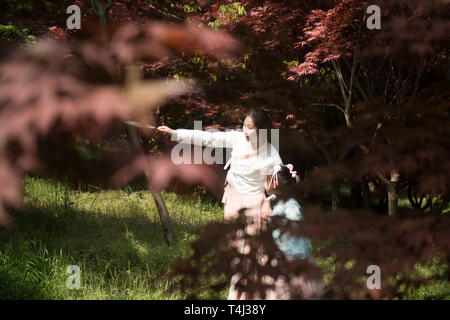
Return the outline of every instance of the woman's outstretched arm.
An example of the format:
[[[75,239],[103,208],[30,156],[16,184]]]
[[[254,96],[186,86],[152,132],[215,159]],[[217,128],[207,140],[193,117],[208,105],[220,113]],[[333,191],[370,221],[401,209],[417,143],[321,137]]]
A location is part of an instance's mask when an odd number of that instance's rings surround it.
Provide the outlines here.
[[[161,126],[157,128],[157,130],[164,133],[172,135],[172,140],[180,143],[200,145],[211,147],[228,148],[232,148],[237,137],[238,131],[216,132],[211,132],[199,130],[178,129],[176,130],[170,128],[166,126]]]

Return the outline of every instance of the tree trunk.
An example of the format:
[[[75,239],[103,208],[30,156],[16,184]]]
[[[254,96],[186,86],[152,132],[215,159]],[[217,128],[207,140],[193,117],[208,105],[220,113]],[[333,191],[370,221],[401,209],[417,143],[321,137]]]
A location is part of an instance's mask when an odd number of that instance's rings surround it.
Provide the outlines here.
[[[340,193],[340,182],[333,182],[331,186],[331,190],[332,206],[332,210],[335,210],[341,207],[340,198],[339,199]]]
[[[364,208],[367,210],[371,209],[371,204],[370,191],[367,183],[364,179],[362,182],[361,180],[361,187],[363,196]]]
[[[357,182],[351,182],[351,199],[352,207],[354,208],[358,208],[360,207],[362,203],[361,190],[361,185]]]
[[[152,195],[156,205],[159,214],[162,225],[165,238],[166,241],[169,246],[172,244],[174,239],[173,234],[173,228],[172,224],[167,208],[160,192],[152,189],[151,185],[147,185]],[[129,138],[131,139],[133,149],[137,152],[142,152],[142,148],[140,144],[136,129],[135,127],[127,126]],[[149,173],[145,172],[146,177],[148,178],[148,174]]]
[[[397,209],[398,195],[397,191],[396,184],[392,183],[390,184],[389,184],[387,188],[388,196],[388,215],[391,216],[395,216],[397,213]]]
[[[382,174],[378,172],[377,175],[386,186],[387,191],[388,195],[388,215],[390,216],[394,216],[397,214],[398,194],[397,186],[399,179],[399,174],[397,170],[392,170],[390,176],[390,180],[387,180]]]
[[[149,184],[148,186],[155,202],[161,221],[163,228],[164,235],[167,243],[170,246],[173,241],[173,228],[172,224],[167,208],[160,192],[153,190]],[[115,2],[115,0],[108,1],[103,4],[96,0],[91,0],[91,5],[95,13],[101,21],[103,41],[105,44],[108,40],[108,36],[106,28],[106,23],[108,19],[110,9]],[[128,126],[128,135],[131,141],[133,150],[137,152],[143,152],[143,149],[139,141],[138,134],[137,136],[136,128]],[[120,75],[120,67],[117,63],[117,68]],[[147,171],[145,174],[147,178]]]
[[[393,216],[397,214],[398,194],[397,186],[399,179],[399,174],[397,170],[393,170],[391,173],[391,178],[390,183],[388,187],[388,214],[389,216]]]
[[[149,188],[155,202],[160,218],[162,225],[165,238],[166,241],[169,246],[173,243],[174,239],[173,234],[173,227],[167,208],[160,192],[153,190],[150,185]]]

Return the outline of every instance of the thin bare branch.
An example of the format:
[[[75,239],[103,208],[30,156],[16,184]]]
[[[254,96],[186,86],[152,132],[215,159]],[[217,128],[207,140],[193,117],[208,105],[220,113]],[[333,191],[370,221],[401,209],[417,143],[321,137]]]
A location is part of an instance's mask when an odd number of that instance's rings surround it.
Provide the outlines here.
[[[384,175],[383,175],[378,171],[377,170],[377,175],[380,179],[381,181],[387,185],[389,185],[392,183],[389,180],[384,177]]]
[[[355,77],[354,81],[360,93],[364,100],[368,101],[369,100],[368,96],[367,96],[359,82],[358,77]],[[344,60],[346,64],[350,71],[351,70],[352,70],[348,61],[345,57]]]
[[[331,61],[336,74],[341,91],[345,104],[346,104],[348,99],[347,94],[345,88],[345,84],[342,75],[342,73],[338,67],[337,62],[333,60]]]
[[[387,92],[389,80],[391,76],[392,67],[393,65],[393,60],[391,55],[388,71],[388,74],[386,78],[386,81],[384,93],[384,102],[387,102]]]
[[[345,112],[343,108],[338,105],[330,103],[311,103],[311,105],[318,106],[329,106],[334,107],[341,111],[341,112],[345,114]]]

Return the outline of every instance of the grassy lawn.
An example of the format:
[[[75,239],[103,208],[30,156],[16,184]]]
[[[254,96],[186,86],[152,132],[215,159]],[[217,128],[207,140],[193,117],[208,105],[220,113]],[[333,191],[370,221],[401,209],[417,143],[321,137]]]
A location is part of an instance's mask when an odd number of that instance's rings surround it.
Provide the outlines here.
[[[162,193],[174,224],[176,242],[171,248],[166,245],[156,207],[149,192],[128,187],[113,191],[83,191],[70,188],[66,183],[40,178],[26,177],[24,189],[24,208],[19,212],[15,212],[18,222],[18,229],[10,233],[0,228],[0,299],[187,299],[189,293],[183,295],[177,290],[167,290],[177,287],[177,280],[167,277],[174,261],[189,254],[189,244],[206,223],[213,221],[223,221],[223,210],[218,202],[204,195],[200,188],[185,197],[172,193]],[[450,299],[450,286],[448,282],[437,282],[417,290],[407,291],[408,299]],[[81,289],[72,291],[65,286],[69,275],[66,271],[69,265],[78,265],[81,271]],[[446,269],[447,265],[436,260],[426,266],[417,266],[418,273],[429,276]],[[317,262],[326,272],[325,278],[328,283],[335,266],[333,259],[319,258]],[[226,299],[228,288],[217,294],[198,288],[198,294],[203,299]]]
[[[24,191],[25,209],[17,214],[19,228],[13,232],[0,231],[0,299],[182,299],[186,297],[166,290],[171,285],[176,285],[176,281],[166,277],[172,262],[178,258],[189,254],[188,244],[195,238],[195,233],[201,230],[202,226],[211,221],[223,219],[223,210],[219,204],[202,196],[200,192],[185,197],[169,193],[163,194],[174,225],[176,243],[169,248],[165,242],[157,210],[150,193],[145,191],[134,191],[129,188],[117,191],[93,192],[83,192],[79,190],[71,190],[65,183],[26,177]],[[81,290],[71,290],[66,287],[66,281],[69,276],[66,272],[68,265],[79,265],[81,272]],[[207,296],[203,298],[226,298],[227,291],[216,297]]]

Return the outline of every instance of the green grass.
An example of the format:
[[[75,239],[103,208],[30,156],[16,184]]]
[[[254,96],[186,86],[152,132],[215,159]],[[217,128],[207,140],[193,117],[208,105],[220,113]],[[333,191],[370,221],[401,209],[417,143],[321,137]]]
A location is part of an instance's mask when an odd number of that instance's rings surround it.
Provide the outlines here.
[[[450,282],[443,280],[429,280],[427,284],[423,285],[418,288],[406,287],[403,285],[398,286],[398,290],[401,295],[401,299],[410,300],[441,299],[450,300]],[[429,279],[434,276],[441,275],[448,270],[448,263],[436,257],[434,259],[426,264],[415,264],[414,267],[415,272],[404,275],[398,275],[389,277],[385,280],[382,274],[381,279],[382,283],[398,283],[402,277],[415,278],[422,278]],[[325,283],[333,288],[333,282],[332,278],[337,266],[337,264],[334,257],[316,257],[316,264],[323,270]],[[350,272],[356,261],[352,260],[346,263],[344,268]],[[361,285],[365,285],[368,275],[361,275],[357,280]],[[394,300],[400,299],[400,297],[395,297]]]
[[[24,183],[24,207],[19,211],[12,211],[18,221],[18,228],[13,231],[0,230],[0,299],[187,299],[191,292],[182,293],[177,288],[179,281],[168,276],[176,260],[190,254],[189,244],[209,221],[223,221],[223,209],[218,202],[203,194],[202,189],[197,189],[189,195],[181,196],[174,193],[162,193],[174,224],[175,244],[169,248],[165,242],[159,216],[150,193],[130,185],[118,190],[105,191],[73,189],[66,182],[40,178],[26,177]],[[435,282],[415,290],[403,288],[407,299],[450,299],[450,286],[448,282]],[[79,265],[81,272],[81,286],[79,290],[67,288],[66,281],[70,275],[66,271],[69,265]],[[428,277],[437,272],[442,272],[449,266],[442,262],[434,261],[426,266],[416,265],[417,273]],[[317,258],[317,263],[325,272],[325,281],[332,286],[332,275],[336,267],[335,261],[330,258]],[[201,299],[226,299],[228,287],[217,294],[199,287],[196,293]]]
[[[156,207],[150,194],[145,191],[121,190],[98,192],[85,192],[70,189],[67,184],[56,181],[26,177],[24,189],[24,209],[15,214],[18,221],[18,229],[12,232],[0,230],[0,299],[183,299],[187,297],[173,290],[167,290],[169,286],[176,286],[177,280],[166,277],[174,261],[189,254],[189,244],[206,223],[223,219],[223,210],[218,203],[197,192],[190,196],[178,196],[172,193],[162,193],[174,224],[175,242],[170,248],[166,244]],[[66,281],[69,276],[66,272],[68,265],[78,265],[81,270],[81,290],[75,290],[66,288]],[[199,296],[203,298],[226,298],[226,291],[218,296]]]

